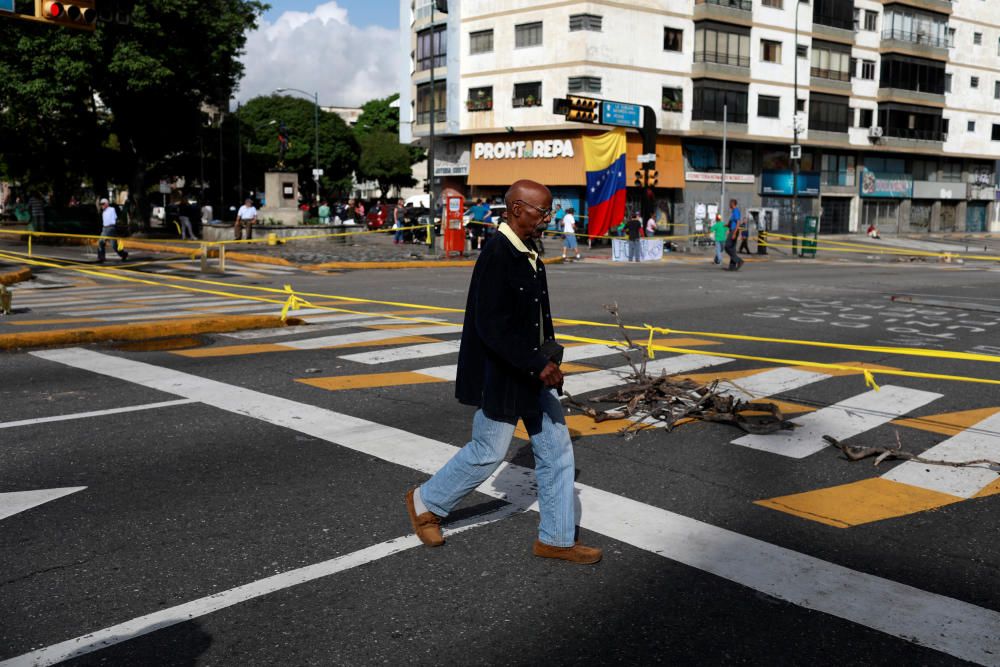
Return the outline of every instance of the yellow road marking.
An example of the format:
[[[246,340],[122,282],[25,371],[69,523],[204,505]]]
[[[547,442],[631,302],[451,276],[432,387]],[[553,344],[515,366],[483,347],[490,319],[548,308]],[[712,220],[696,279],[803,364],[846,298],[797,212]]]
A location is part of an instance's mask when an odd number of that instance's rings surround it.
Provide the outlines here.
[[[415,372],[395,372],[391,373],[383,373],[300,379],[295,380],[298,382],[331,391],[354,389],[375,388],[407,385],[448,382],[447,380]]]
[[[571,437],[582,437],[614,434],[631,423],[627,420],[608,420],[597,424],[587,415],[569,415],[565,418]],[[529,436],[523,423],[519,421],[514,433],[514,437],[524,440],[529,440]]]
[[[899,371],[899,368],[863,362],[835,362],[839,365],[857,368],[857,372],[845,369],[832,369],[828,368],[814,369],[818,371],[834,377],[857,375],[864,370],[877,371]]]
[[[425,343],[442,342],[438,339],[424,336],[406,336],[373,341],[363,341],[359,342],[327,347],[322,349],[341,349],[346,348],[369,347],[397,345],[405,345],[421,343]]]
[[[956,435],[965,429],[995,414],[1000,411],[1000,407],[990,407],[912,418],[895,419],[891,423],[950,436]]]
[[[934,509],[962,501],[962,498],[881,478],[871,478],[852,483],[785,496],[755,501],[755,504],[834,527],[845,528]]]
[[[104,321],[99,318],[72,318],[50,319],[14,321],[5,322],[6,324],[15,325],[33,325],[56,324],[76,323],[97,322]]]
[[[564,373],[577,373],[597,370],[598,368],[588,365],[570,362],[562,363],[559,369]]]
[[[985,497],[993,495],[1000,494],[1000,479],[997,479],[989,485],[980,491],[975,497]]]
[[[245,345],[219,346],[204,347],[192,350],[173,351],[173,354],[195,358],[218,357],[235,356],[253,354],[268,352],[286,352],[295,350],[295,348],[277,344],[247,344]]]
[[[407,322],[409,323],[369,325],[364,328],[380,330],[389,330],[413,328],[413,322]],[[442,323],[442,327],[447,325],[450,329],[457,331],[453,326],[446,323]],[[434,324],[428,323],[430,327]],[[443,334],[446,330],[441,330]]]

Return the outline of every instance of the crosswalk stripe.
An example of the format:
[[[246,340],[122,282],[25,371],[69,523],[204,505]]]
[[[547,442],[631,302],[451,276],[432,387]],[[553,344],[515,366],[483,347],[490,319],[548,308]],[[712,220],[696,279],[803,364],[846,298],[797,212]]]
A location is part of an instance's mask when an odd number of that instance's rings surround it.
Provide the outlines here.
[[[94,303],[98,304],[119,299],[128,295],[128,292],[113,293],[109,294],[99,289],[92,289],[87,292],[76,295],[68,295],[60,294],[57,298],[53,298],[54,295],[44,299],[35,299],[19,296],[15,293],[16,304],[34,308],[46,308],[70,305],[89,304]]]
[[[845,440],[890,421],[941,397],[941,394],[890,385],[885,385],[878,391],[872,390],[837,403],[796,419],[797,428],[787,432],[764,435],[746,435],[731,442],[733,444],[794,458],[804,458],[830,446],[821,436],[829,435],[839,440]]]
[[[581,527],[807,609],[819,611],[955,657],[993,666],[1000,651],[1000,612],[855,570],[584,484],[577,483]],[[452,457],[458,449],[446,443],[395,428],[315,406],[178,371],[81,348],[34,351],[36,357],[204,403],[217,408],[327,441],[363,454],[432,475]],[[521,507],[537,510],[533,470],[507,462],[477,490]],[[718,358],[702,357],[716,363]]]
[[[147,313],[173,311],[202,307],[229,305],[234,304],[234,299],[227,298],[225,299],[203,299],[184,301],[177,304],[171,303],[147,306],[138,306],[126,303],[119,303],[116,307],[96,310],[79,311],[89,317],[120,314],[123,309],[127,309],[132,313]],[[62,315],[71,315],[71,312],[63,312]]]
[[[780,394],[829,378],[829,374],[807,371],[792,367],[782,367],[769,370],[729,383],[720,383],[720,388],[723,392],[740,400],[747,401]]]
[[[404,371],[400,372],[381,373],[297,379],[297,382],[330,391],[371,388],[391,387],[417,384],[442,383],[446,381],[425,374]]]
[[[564,391],[575,396],[581,394],[613,386],[621,382],[632,371],[628,365],[615,368],[570,376],[565,379]],[[683,373],[697,369],[731,363],[730,359],[693,354],[680,355],[682,356],[651,360],[647,364],[647,372],[653,376],[665,371],[668,374]]]
[[[893,424],[918,429],[949,436],[958,434],[977,423],[999,412],[1000,407],[990,407],[917,417],[894,420]]]
[[[272,343],[233,345],[225,346],[212,346],[188,350],[179,350],[171,353],[192,358],[238,356],[271,352],[291,352],[299,349],[286,344]],[[359,347],[389,345],[404,345],[409,344],[437,342],[438,339],[415,335],[401,336],[394,336],[367,340],[356,340],[348,342],[342,342],[327,347],[332,349],[346,347]],[[397,332],[374,332],[378,333],[390,333],[394,334]]]
[[[446,324],[429,326],[428,325],[410,327],[402,329],[379,330],[319,337],[285,342],[281,344],[291,348],[302,350],[318,349],[356,343],[371,342],[405,336],[415,336],[431,334],[449,334],[461,329],[460,325]]]
[[[460,340],[448,341],[389,349],[342,355],[339,358],[364,364],[374,365],[416,358],[424,358],[458,352],[460,345]]]
[[[219,334],[222,336],[242,340],[252,340],[301,334],[353,326],[364,326],[363,322],[370,321],[381,322],[385,320],[371,320],[372,315],[362,314],[341,314],[323,320],[317,324],[311,323],[321,318],[308,318],[308,326],[298,327],[281,327]],[[293,316],[300,317],[300,312],[295,312]]]
[[[907,460],[882,476],[886,479],[967,499],[978,494],[981,490],[1000,477],[1000,473],[986,465],[958,467],[925,464]],[[955,462],[982,459],[1000,460],[1000,412],[986,418],[964,431],[926,450],[921,456],[925,458]]]

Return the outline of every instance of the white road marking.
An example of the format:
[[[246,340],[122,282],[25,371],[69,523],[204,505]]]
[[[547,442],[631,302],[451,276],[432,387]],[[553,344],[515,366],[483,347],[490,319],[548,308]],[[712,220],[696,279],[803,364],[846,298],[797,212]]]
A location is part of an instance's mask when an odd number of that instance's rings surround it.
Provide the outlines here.
[[[343,334],[283,342],[282,345],[304,350],[317,349],[355,343],[374,342],[393,338],[410,336],[434,334],[453,334],[460,326],[451,324],[444,324],[440,325],[429,325],[380,330]]]
[[[851,569],[582,484],[576,484],[581,507],[580,526],[807,609],[823,612],[968,661],[995,666],[1000,653],[999,612]],[[318,438],[399,465],[433,475],[458,450],[454,446],[399,429],[276,396],[148,364],[78,348],[32,352],[33,356],[199,401],[218,408]],[[533,470],[506,463],[477,490],[527,509],[537,509]]]
[[[80,312],[65,312],[59,314],[68,315],[81,315],[89,317],[98,317],[106,315],[119,315],[126,312],[133,313],[175,312],[196,307],[205,307],[231,305],[235,303],[235,299],[229,298],[225,299],[213,299],[191,300],[176,304],[162,304],[143,306],[120,303],[119,305],[130,307]]]
[[[383,350],[379,350],[338,356],[339,358],[364,364],[374,365],[396,361],[437,356],[458,352],[460,347],[460,341],[454,340],[445,342],[429,343],[399,347]]]
[[[828,447],[822,436],[829,435],[840,440],[845,440],[904,415],[942,396],[940,394],[890,385],[885,385],[879,391],[871,390],[793,420],[799,427],[790,431],[765,435],[746,435],[731,442],[734,444],[798,459],[806,457]]]
[[[76,413],[6,422],[0,422],[0,429],[79,419],[147,410],[193,403],[193,399],[178,399],[174,400],[101,410]]]
[[[2,661],[0,667],[34,667],[54,664],[84,655],[181,623],[284,589],[349,570],[422,545],[416,535],[411,534],[373,545],[355,552],[317,563],[281,573],[127,621],[123,623]],[[443,531],[446,536],[451,536],[507,518],[523,510],[515,505],[507,505],[499,509],[445,526]]]
[[[720,382],[720,387],[724,393],[745,401],[781,394],[832,377],[827,374],[802,370],[803,369],[782,367],[768,370],[748,377],[726,382]]]
[[[395,324],[400,324],[400,320],[392,319],[371,319],[372,315],[362,315],[347,314],[339,316],[338,321],[331,322],[325,318],[321,324],[310,324],[317,319],[310,317],[308,325],[304,326],[281,327],[237,332],[220,335],[243,340],[249,340],[306,334],[321,331],[345,328]],[[306,311],[291,311],[291,315],[297,317]]]
[[[27,491],[0,493],[0,521],[16,514],[59,498],[82,490],[88,487],[82,486],[78,487],[68,487]]]
[[[1000,476],[1000,468],[985,465],[962,467],[953,467],[906,461],[885,474],[883,478],[964,498],[972,497]],[[926,458],[954,462],[983,459],[1000,460],[1000,413],[997,413],[930,448],[920,455]]]
[[[610,369],[570,375],[565,378],[564,391],[574,396],[615,385],[632,372],[630,366],[622,366]],[[657,375],[664,371],[668,374],[683,373],[702,368],[715,366],[730,363],[730,359],[693,354],[688,354],[680,356],[651,360],[647,364],[647,372],[651,375]]]

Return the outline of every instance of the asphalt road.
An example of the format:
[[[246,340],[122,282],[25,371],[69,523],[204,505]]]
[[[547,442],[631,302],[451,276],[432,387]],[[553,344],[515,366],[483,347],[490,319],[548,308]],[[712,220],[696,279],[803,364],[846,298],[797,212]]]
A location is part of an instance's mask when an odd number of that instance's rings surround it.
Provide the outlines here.
[[[515,438],[507,471],[468,498],[448,522],[463,529],[438,550],[421,547],[409,534],[403,497],[469,437],[472,410],[457,404],[446,372],[456,353],[412,346],[457,340],[458,329],[404,323],[388,330],[379,318],[320,322],[289,335],[205,336],[181,349],[145,351],[110,345],[0,355],[0,439],[0,662],[132,665],[585,664],[1000,664],[1000,555],[995,548],[1000,470],[929,467],[910,462],[848,463],[833,447],[815,447],[817,433],[840,429],[849,444],[892,445],[948,457],[950,449],[1000,459],[1000,392],[990,385],[874,373],[881,392],[868,388],[861,376],[751,360],[657,353],[664,368],[731,378],[740,388],[778,397],[801,428],[760,445],[729,425],[696,423],[626,438],[573,421],[583,540],[606,550],[601,564],[580,567],[531,556],[536,527],[528,443]],[[706,332],[1000,355],[1000,273],[985,267],[846,263],[749,263],[739,274],[694,262],[635,266],[583,262],[548,268],[555,316],[609,323],[603,304],[617,303],[626,321],[681,330],[658,338],[687,349],[829,363],[865,362],[888,368],[1000,380],[995,363],[711,338]],[[279,285],[292,279],[296,290],[461,309],[470,268],[283,275],[252,282]],[[594,373],[624,363],[615,352],[581,354],[569,386],[605,386]],[[560,332],[609,339],[614,330],[572,326]],[[344,304],[361,312],[400,312],[403,307]],[[3,494],[62,488],[51,499]],[[460,315],[437,311],[426,316],[458,323]]]

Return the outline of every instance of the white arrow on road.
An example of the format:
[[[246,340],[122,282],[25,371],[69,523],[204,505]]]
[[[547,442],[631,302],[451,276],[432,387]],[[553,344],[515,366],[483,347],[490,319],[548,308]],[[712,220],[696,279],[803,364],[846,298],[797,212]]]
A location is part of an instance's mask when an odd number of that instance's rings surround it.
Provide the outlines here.
[[[0,521],[13,515],[67,495],[83,490],[88,487],[82,486],[78,487],[68,487],[27,491],[0,493]]]

